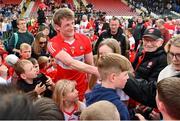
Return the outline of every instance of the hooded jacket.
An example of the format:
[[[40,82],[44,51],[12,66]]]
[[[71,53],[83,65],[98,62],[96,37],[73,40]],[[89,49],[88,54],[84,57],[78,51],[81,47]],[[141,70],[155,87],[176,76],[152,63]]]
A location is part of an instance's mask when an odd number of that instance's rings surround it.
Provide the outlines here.
[[[115,89],[102,87],[102,86],[98,84],[99,85],[97,85],[93,88],[92,92],[88,93],[85,95],[86,101],[86,105],[88,106],[94,103],[99,101],[104,100],[108,101],[112,103],[116,106],[118,111],[120,115],[121,120],[128,120],[130,119],[128,110],[124,103],[122,102],[121,102],[120,98],[117,94]]]

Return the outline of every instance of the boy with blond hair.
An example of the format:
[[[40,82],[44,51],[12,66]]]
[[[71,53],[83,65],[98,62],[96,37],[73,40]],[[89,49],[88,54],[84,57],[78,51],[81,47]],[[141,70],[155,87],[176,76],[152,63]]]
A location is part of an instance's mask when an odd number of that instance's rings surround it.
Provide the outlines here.
[[[123,89],[127,81],[128,77],[128,72],[130,68],[130,63],[128,60],[128,59],[121,55],[112,53],[108,53],[101,56],[100,57],[98,60],[97,65],[100,76],[102,82],[100,85],[96,85],[92,91],[92,92],[86,94],[86,101],[87,105],[90,105],[98,101],[105,100],[110,102],[114,104],[117,108],[120,115],[120,118],[123,120],[128,120],[130,119],[128,110],[127,108],[120,99],[116,92],[116,89],[121,88],[119,89]]]
[[[95,103],[88,107],[83,110],[80,116],[80,120],[82,121],[91,120],[120,120],[119,112],[118,111],[115,105],[108,101],[99,101]]]
[[[26,43],[22,43],[20,46],[20,59],[27,59],[31,58],[32,49],[30,45]]]

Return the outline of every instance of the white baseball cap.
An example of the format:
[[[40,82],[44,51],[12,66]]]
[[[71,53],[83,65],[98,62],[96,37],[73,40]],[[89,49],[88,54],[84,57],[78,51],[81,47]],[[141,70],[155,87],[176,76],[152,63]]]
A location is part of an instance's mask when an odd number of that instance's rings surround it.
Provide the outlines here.
[[[9,55],[5,57],[5,59],[6,63],[10,66],[13,66],[19,59],[16,55],[12,54],[9,54]]]

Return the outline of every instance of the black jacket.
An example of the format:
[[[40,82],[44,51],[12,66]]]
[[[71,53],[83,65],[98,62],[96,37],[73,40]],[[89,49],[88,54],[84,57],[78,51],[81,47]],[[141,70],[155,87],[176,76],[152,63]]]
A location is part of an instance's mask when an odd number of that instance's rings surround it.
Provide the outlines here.
[[[157,82],[155,81],[148,82],[145,80],[141,80],[141,81],[136,79],[130,74],[129,73],[129,78],[123,90],[128,96],[137,101],[147,106],[154,107],[158,107],[156,106],[156,102],[155,100],[156,94]],[[176,77],[180,77],[180,74],[179,74],[177,75],[176,76]]]
[[[104,39],[109,38],[113,38],[117,40],[117,41],[121,43],[120,45],[121,49],[122,56],[123,54],[125,57],[126,52],[126,48],[127,44],[126,46],[126,40],[124,35],[123,34],[123,30],[120,28],[119,27],[117,34],[113,35],[111,34],[110,30],[103,32],[100,36],[96,43],[95,47],[94,54],[97,54],[98,47],[99,45]]]
[[[158,76],[161,70],[165,68],[167,65],[167,55],[163,48],[164,47],[162,47],[158,48],[155,52],[146,52],[142,61],[139,66],[138,65],[139,58],[141,58],[143,53],[142,50],[138,52],[132,65],[133,65],[134,70],[135,69],[137,68],[137,70],[135,70],[135,78],[140,79],[144,79],[148,81],[148,82],[153,81],[157,81]],[[138,69],[137,67],[138,66]]]

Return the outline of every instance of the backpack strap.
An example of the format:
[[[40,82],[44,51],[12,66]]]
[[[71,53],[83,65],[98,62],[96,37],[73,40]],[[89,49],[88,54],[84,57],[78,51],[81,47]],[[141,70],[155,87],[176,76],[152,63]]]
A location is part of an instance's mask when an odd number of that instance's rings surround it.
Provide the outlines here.
[[[18,33],[16,32],[14,33],[15,39],[14,47],[15,49],[18,41]]]

